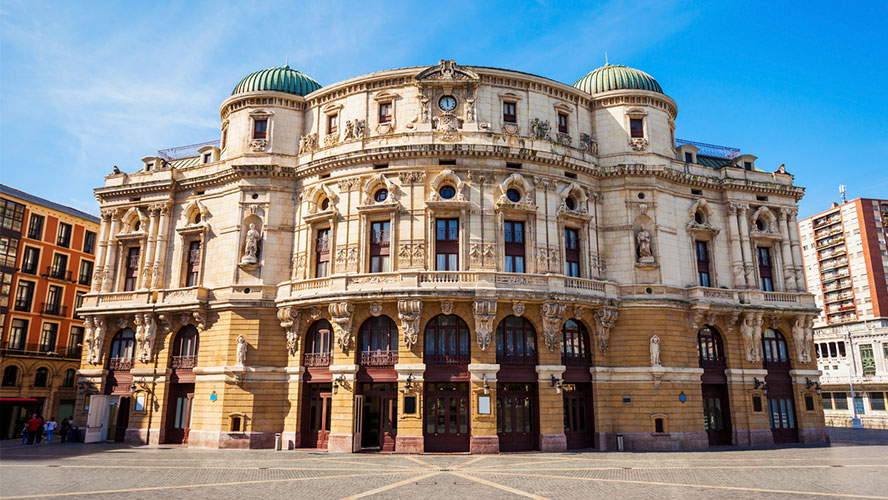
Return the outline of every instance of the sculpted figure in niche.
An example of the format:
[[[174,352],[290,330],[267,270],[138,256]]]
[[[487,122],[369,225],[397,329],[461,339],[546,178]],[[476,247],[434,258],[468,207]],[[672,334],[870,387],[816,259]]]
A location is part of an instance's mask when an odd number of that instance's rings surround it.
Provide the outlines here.
[[[255,224],[250,223],[248,232],[246,234],[244,254],[241,260],[241,264],[255,264],[259,261],[257,259],[258,251],[258,242],[260,234],[255,228]]]
[[[652,367],[661,367],[660,356],[660,341],[659,336],[655,335],[650,338],[650,359]]]
[[[246,339],[243,335],[239,335],[237,339],[236,365],[241,367],[245,366],[246,361],[247,347]]]
[[[651,235],[647,230],[643,229],[636,234],[636,241],[638,254],[638,258],[639,263],[653,263],[654,259],[651,248]]]

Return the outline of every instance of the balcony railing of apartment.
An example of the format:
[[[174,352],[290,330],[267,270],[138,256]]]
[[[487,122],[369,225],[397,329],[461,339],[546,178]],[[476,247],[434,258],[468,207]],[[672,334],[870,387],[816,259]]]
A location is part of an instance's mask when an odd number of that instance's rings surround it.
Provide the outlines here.
[[[332,361],[332,353],[305,353],[304,358],[304,367],[322,367],[329,366]]]
[[[822,227],[826,225],[831,224],[837,223],[841,221],[841,217],[839,214],[835,214],[835,215],[822,219],[814,221],[813,227],[816,228]]]
[[[68,306],[62,306],[58,303],[42,303],[42,313],[46,315],[62,316],[63,317],[67,316]]]
[[[588,357],[579,355],[562,353],[561,357],[561,361],[563,365],[570,366],[588,366],[591,364]]]
[[[445,354],[437,354],[433,355],[427,354],[423,357],[426,364],[437,365],[463,365],[469,363],[470,356],[467,354],[459,354],[455,355]]]
[[[827,230],[821,231],[815,233],[815,239],[820,239],[832,235],[840,233],[844,230],[840,227],[835,227],[837,228],[832,228]]]
[[[127,371],[133,368],[134,362],[132,359],[124,358],[112,358],[109,362],[109,369],[114,370]]]
[[[197,362],[197,356],[194,355],[190,356],[172,356],[170,368],[181,369],[192,369],[196,366]]]
[[[824,242],[817,244],[816,247],[818,250],[840,244],[844,242],[844,236],[839,238],[832,238]]]
[[[54,266],[47,266],[45,273],[41,276],[48,278],[65,281],[72,281],[72,277],[73,271]]]
[[[832,257],[846,254],[846,249],[843,247],[836,247],[828,251],[820,253],[818,259],[822,261],[828,259]]]
[[[394,366],[398,361],[398,352],[382,351],[368,351],[361,353],[361,365],[371,367]]]
[[[13,344],[7,343],[0,351],[0,356],[13,355],[33,355],[71,359],[80,359],[83,347],[77,346],[66,348],[61,348],[48,344]]]

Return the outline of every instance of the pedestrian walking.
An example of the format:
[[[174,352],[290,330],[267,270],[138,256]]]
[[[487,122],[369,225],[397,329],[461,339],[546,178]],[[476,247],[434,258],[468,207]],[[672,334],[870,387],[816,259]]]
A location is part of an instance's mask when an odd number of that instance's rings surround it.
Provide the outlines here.
[[[63,418],[60,424],[60,441],[63,443],[67,441],[67,436],[70,425],[68,418]]]
[[[34,413],[31,418],[27,421],[26,425],[27,433],[27,444],[30,445],[34,444],[37,434],[38,429],[41,425],[41,421],[38,417],[36,413]]]
[[[28,430],[28,425],[26,420],[23,425],[22,434],[22,440],[21,444],[26,446],[29,433]]]
[[[57,425],[54,417],[50,417],[49,421],[46,422],[45,427],[47,441],[47,445],[48,444],[52,443],[53,437],[53,433]]]
[[[69,416],[67,420],[68,424],[67,437],[67,442],[74,442],[79,437],[76,435],[77,429],[74,425],[73,416]]]
[[[39,444],[42,442],[45,425],[45,421],[43,417],[41,415],[39,418],[39,424],[36,433],[35,439],[37,444]]]

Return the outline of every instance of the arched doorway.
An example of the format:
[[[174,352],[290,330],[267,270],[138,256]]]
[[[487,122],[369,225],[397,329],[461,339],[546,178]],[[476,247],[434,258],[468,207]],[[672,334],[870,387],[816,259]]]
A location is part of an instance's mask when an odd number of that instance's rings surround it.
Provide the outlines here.
[[[470,338],[468,326],[462,319],[455,315],[438,315],[430,320],[424,331],[425,346],[424,359],[427,368],[424,376],[425,408],[423,431],[425,452],[467,452],[470,446],[469,381],[468,365],[470,357]]]
[[[496,332],[496,359],[501,368],[498,374],[496,411],[497,419],[497,430],[501,451],[519,451],[534,450],[538,448],[539,433],[537,401],[538,377],[536,373],[537,355],[536,333],[534,327],[527,319],[515,316],[508,316],[499,323]]]
[[[107,364],[108,373],[105,386],[105,394],[110,396],[107,401],[109,406],[107,431],[104,436],[105,441],[124,442],[129,418],[133,378],[131,372],[134,362],[135,340],[134,331],[130,328],[124,328],[116,333],[112,338],[110,351]]]
[[[564,429],[568,449],[580,449],[594,447],[594,426],[591,377],[590,371],[591,361],[591,353],[588,333],[584,325],[579,321],[569,318],[562,327],[562,348],[561,355],[562,363],[566,368],[563,378],[562,386]]]
[[[775,444],[792,443],[798,442],[798,433],[794,402],[794,396],[792,379],[789,373],[791,368],[786,341],[784,337],[779,331],[769,328],[762,335],[762,348],[763,366],[768,372],[766,376],[768,410],[772,433]]]
[[[702,398],[704,417],[704,426],[707,431],[709,446],[732,445],[732,431],[726,372],[726,362],[723,341],[717,330],[709,325],[705,325],[698,331],[697,340],[699,367],[704,370],[701,379]]]
[[[302,447],[326,449],[331,426],[332,414],[332,376],[330,370],[330,366],[333,356],[333,328],[327,319],[320,319],[311,324],[307,331],[304,343],[303,365],[305,369],[305,376],[301,432]]]
[[[173,342],[170,361],[171,370],[167,401],[167,412],[164,439],[165,443],[182,444],[187,444],[192,415],[195,379],[193,369],[196,365],[199,346],[199,335],[197,329],[192,325],[186,325],[179,330]]]
[[[390,317],[382,315],[365,320],[359,331],[360,354],[358,377],[358,389],[356,403],[361,406],[356,416],[362,420],[356,423],[355,429],[360,429],[360,435],[355,436],[356,443],[360,443],[360,449],[389,452],[394,451],[397,429],[398,396],[397,373],[393,368],[398,361],[398,329],[396,324]]]

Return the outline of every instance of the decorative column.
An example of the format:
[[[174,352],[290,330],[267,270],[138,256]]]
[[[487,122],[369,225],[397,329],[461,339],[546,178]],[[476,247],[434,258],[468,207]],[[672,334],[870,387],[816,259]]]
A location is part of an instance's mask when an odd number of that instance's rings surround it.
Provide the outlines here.
[[[105,257],[108,244],[109,226],[112,211],[107,209],[101,209],[101,221],[96,258],[94,266],[94,273],[90,293],[96,293],[100,291],[102,287],[102,281]]]
[[[167,237],[169,218],[171,206],[168,202],[160,205],[159,209],[160,213],[159,227],[158,229],[154,251],[155,253],[154,257],[153,272],[151,288],[163,288],[165,258],[166,260]]]
[[[154,255],[156,239],[157,239],[157,218],[160,207],[157,205],[152,205],[148,208],[149,216],[149,224],[147,238],[147,243],[144,262],[139,281],[140,282],[139,289],[144,290],[151,288],[152,284],[152,272],[153,264],[152,260]]]
[[[746,286],[752,289],[756,288],[754,272],[754,257],[750,243],[748,222],[747,219],[748,205],[744,204],[736,204],[741,242],[741,248]]]
[[[359,367],[355,362],[355,354],[351,349],[353,343],[353,321],[355,308],[354,304],[344,301],[330,303],[328,307],[331,322],[334,330],[338,348],[334,348],[333,362],[330,366],[332,377],[333,395],[331,403],[332,411],[331,427],[328,442],[328,452],[352,452],[354,448],[354,412],[356,388],[356,375]]]
[[[788,215],[788,225],[794,268],[795,277],[798,291],[803,291],[807,290],[807,286],[804,275],[804,264],[800,244],[800,237],[798,227],[797,217],[798,209],[796,208],[787,209]]]
[[[114,209],[110,211],[110,234],[108,235],[106,248],[104,258],[104,265],[102,287],[102,292],[110,293],[112,290],[115,272],[114,267],[115,259],[117,252],[118,243],[116,236],[119,230],[119,226],[121,214],[120,210]]]
[[[731,250],[731,264],[733,279],[733,288],[746,288],[746,282],[744,268],[744,262],[740,240],[739,228],[737,220],[738,208],[738,204],[734,203],[730,203],[728,207],[729,211],[728,222],[730,246]]]
[[[782,248],[781,248],[783,267],[784,291],[796,291],[795,267],[792,256],[790,245],[791,238],[788,226],[788,211],[785,209],[779,209],[779,217],[780,229],[782,238],[781,242]]]

